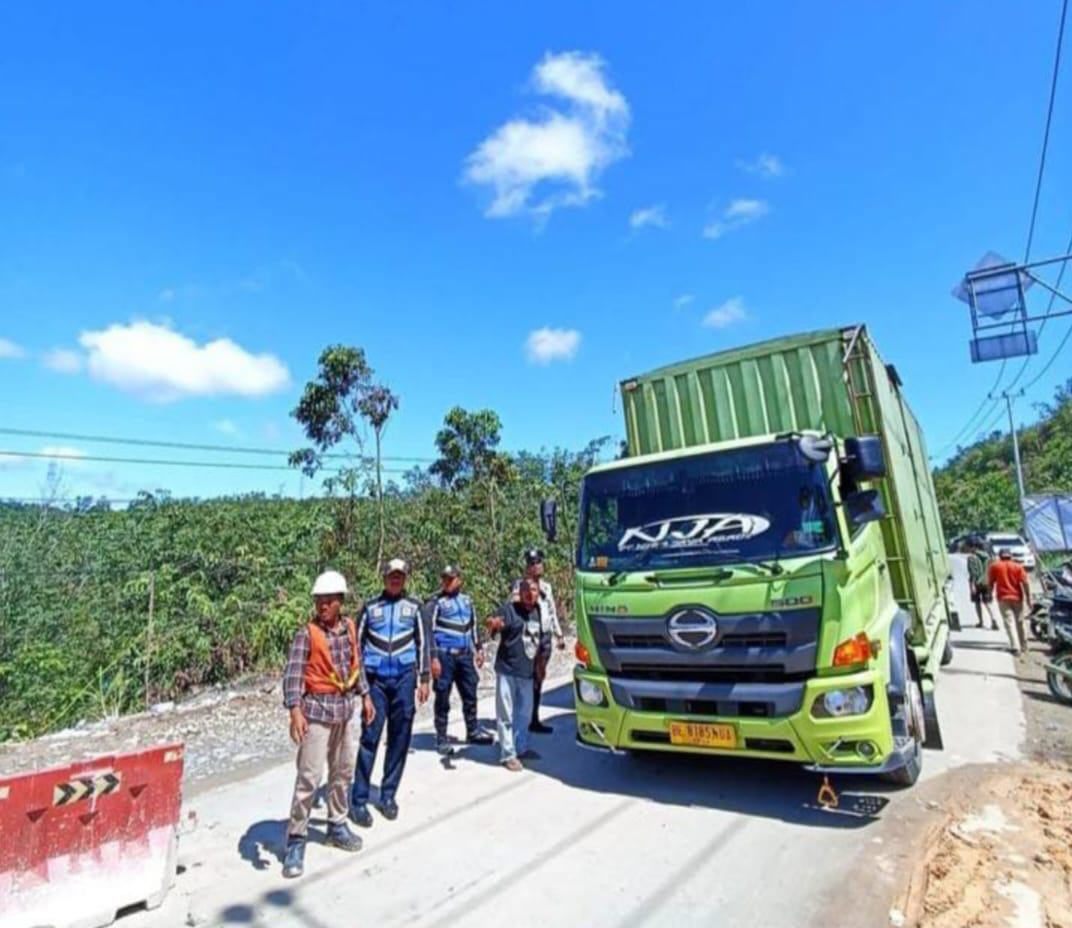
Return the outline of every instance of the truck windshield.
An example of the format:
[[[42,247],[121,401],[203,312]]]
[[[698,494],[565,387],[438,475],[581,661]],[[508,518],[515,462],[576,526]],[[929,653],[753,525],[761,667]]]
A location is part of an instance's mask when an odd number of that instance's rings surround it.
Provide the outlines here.
[[[832,548],[836,541],[835,520],[824,466],[806,459],[792,440],[636,466],[588,475],[583,484],[578,566],[584,570],[605,571],[721,564],[809,553]]]

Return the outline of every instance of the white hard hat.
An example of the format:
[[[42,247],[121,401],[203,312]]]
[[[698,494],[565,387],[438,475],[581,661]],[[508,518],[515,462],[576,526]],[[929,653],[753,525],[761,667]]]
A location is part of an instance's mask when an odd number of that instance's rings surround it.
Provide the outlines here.
[[[315,580],[312,591],[312,596],[329,595],[345,595],[348,591],[346,580],[340,572],[330,570],[320,574]]]
[[[393,573],[409,574],[409,568],[407,562],[400,558],[395,558],[388,561],[383,571],[384,577]]]

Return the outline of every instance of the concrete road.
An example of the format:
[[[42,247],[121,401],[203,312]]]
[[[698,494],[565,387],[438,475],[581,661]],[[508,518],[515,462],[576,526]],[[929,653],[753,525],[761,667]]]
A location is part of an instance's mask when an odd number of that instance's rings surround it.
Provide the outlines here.
[[[790,765],[710,758],[629,758],[589,753],[574,747],[569,685],[552,693],[555,734],[535,739],[545,758],[521,775],[502,770],[494,749],[474,749],[445,764],[434,754],[429,733],[417,735],[400,797],[401,817],[394,823],[378,820],[364,835],[366,848],[355,857],[312,843],[304,879],[283,881],[277,854],[293,779],[290,765],[189,798],[200,825],[183,839],[180,858],[186,869],[162,910],[125,917],[122,927],[224,925],[323,928],[357,925],[571,926],[718,925],[722,927],[804,926],[817,919],[849,864],[877,852],[876,824],[912,798],[865,778],[839,778],[843,809],[830,813],[815,806],[818,778]],[[955,635],[956,657],[937,689],[946,750],[925,755],[924,776],[930,779],[960,765],[1017,758],[1025,727],[1012,663],[999,634],[970,630]],[[967,599],[963,562],[957,559],[957,588],[962,620],[975,621]]]

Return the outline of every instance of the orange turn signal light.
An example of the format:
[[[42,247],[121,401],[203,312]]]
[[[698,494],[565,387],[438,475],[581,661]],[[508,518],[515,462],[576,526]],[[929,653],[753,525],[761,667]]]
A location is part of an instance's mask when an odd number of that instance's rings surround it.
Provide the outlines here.
[[[842,642],[835,647],[833,658],[833,665],[837,667],[859,665],[866,665],[872,657],[872,650],[871,643],[866,633],[861,632],[852,638]]]
[[[585,645],[578,640],[575,645],[575,656],[577,660],[583,667],[587,668],[590,663],[591,656],[589,651]]]

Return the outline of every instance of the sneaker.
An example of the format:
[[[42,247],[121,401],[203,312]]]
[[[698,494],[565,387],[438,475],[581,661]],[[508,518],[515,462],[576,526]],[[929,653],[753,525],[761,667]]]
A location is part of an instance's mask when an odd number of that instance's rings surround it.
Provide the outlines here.
[[[543,755],[532,749],[527,749],[518,756],[524,760],[541,760]]]
[[[362,803],[351,806],[350,819],[357,825],[364,828],[372,827],[373,823],[373,818],[366,804]]]
[[[285,878],[296,878],[302,876],[304,869],[304,859],[306,844],[305,837],[288,837],[282,873]]]
[[[516,758],[511,758],[502,762],[502,765],[508,770],[512,772],[521,772],[524,768],[520,761]]]
[[[541,734],[549,734],[553,732],[553,727],[545,723],[536,720],[535,722],[531,723],[528,730],[531,732]]]
[[[444,757],[452,755],[454,753],[454,749],[445,735],[436,737],[436,753]]]
[[[326,844],[348,852],[358,852],[362,847],[362,839],[351,831],[345,822],[329,824]]]
[[[392,821],[398,818],[399,810],[397,803],[394,799],[387,799],[381,801],[379,808],[382,815],[388,820]]]
[[[490,745],[494,743],[494,738],[490,733],[479,730],[467,736],[467,743],[475,745]]]

